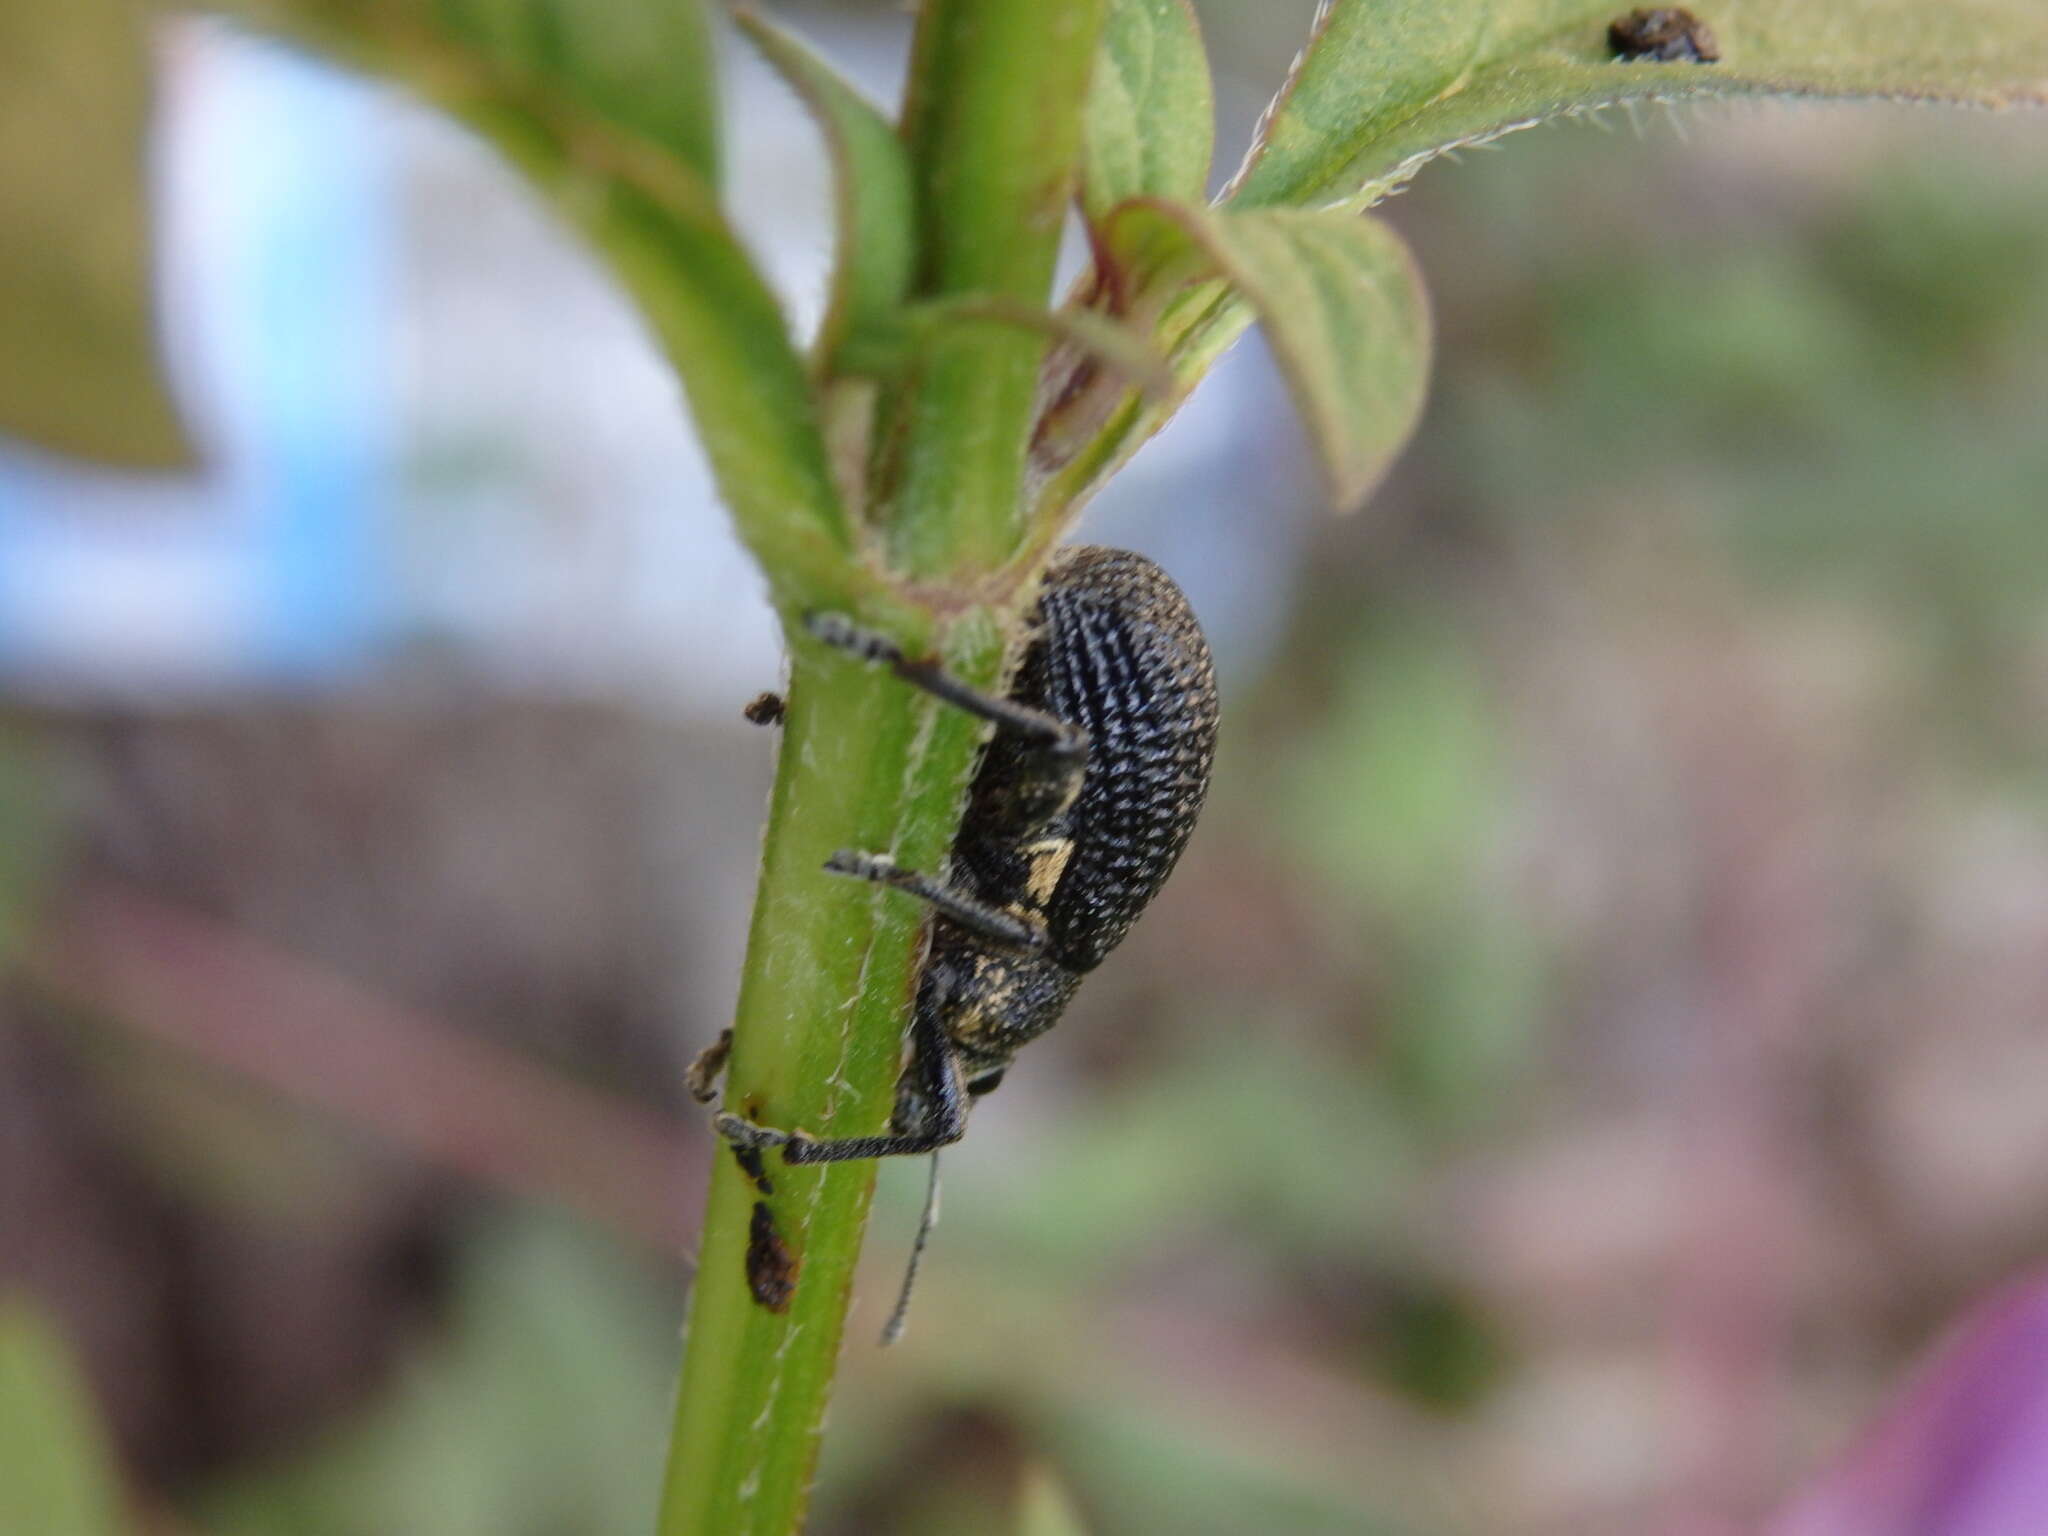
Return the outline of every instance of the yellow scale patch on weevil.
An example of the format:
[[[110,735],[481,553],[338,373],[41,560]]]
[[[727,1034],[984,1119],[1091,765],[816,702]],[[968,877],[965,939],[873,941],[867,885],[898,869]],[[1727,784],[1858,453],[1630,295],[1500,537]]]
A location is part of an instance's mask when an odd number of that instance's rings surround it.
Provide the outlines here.
[[[995,1038],[1000,1031],[1015,983],[1009,957],[983,953],[973,958],[972,979],[966,991],[969,1000],[952,1016],[949,1027],[958,1042],[970,1044]]]
[[[1022,849],[1030,865],[1026,885],[1028,895],[1041,911],[1048,905],[1074,852],[1075,844],[1071,837],[1063,836],[1033,842]]]

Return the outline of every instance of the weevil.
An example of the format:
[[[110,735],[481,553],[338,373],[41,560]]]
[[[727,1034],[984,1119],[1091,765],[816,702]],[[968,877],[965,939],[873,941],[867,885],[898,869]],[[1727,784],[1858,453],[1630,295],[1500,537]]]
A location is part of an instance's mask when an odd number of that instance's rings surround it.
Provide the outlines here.
[[[1717,40],[1708,26],[1690,11],[1677,7],[1638,9],[1611,22],[1607,34],[1610,51],[1623,62],[1645,59],[1656,62],[1717,63],[1721,57]]]
[[[1219,715],[1211,653],[1185,596],[1163,569],[1136,553],[1075,545],[1052,560],[1024,626],[1022,648],[1003,695],[986,694],[837,615],[813,616],[811,633],[992,724],[945,873],[926,874],[898,868],[885,853],[842,850],[825,863],[829,873],[875,882],[926,903],[935,913],[908,1026],[909,1053],[890,1126],[883,1134],[823,1140],[720,1112],[714,1126],[740,1152],[777,1148],[794,1165],[934,1152],[964,1135],[970,1104],[997,1088],[1018,1049],[1055,1025],[1085,976],[1120,942],[1173,869],[1194,827],[1210,780]],[[936,1168],[911,1273],[936,1210]],[[723,1057],[694,1074],[707,1081]]]

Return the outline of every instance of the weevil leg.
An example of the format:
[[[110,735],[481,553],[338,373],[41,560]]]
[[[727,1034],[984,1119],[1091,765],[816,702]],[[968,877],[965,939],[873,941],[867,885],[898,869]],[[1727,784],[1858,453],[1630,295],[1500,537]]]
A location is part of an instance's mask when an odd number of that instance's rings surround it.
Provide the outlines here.
[[[1043,923],[988,904],[968,893],[912,871],[900,869],[887,855],[846,850],[835,853],[823,866],[827,871],[891,887],[928,903],[949,920],[993,944],[1024,954],[1042,953],[1049,939]]]
[[[685,1086],[698,1103],[710,1104],[719,1097],[719,1082],[724,1073],[733,1046],[733,1030],[729,1027],[686,1068]],[[764,1167],[760,1147],[737,1139],[732,1144],[732,1151],[743,1174],[762,1196],[774,1194],[774,1186]]]
[[[737,1146],[755,1151],[781,1146],[786,1163],[803,1165],[928,1153],[959,1140],[965,1131],[964,1115],[957,1126],[948,1126],[935,1119],[918,1131],[854,1138],[818,1140],[800,1132],[786,1132],[763,1127],[727,1111],[714,1117],[714,1130]]]
[[[1056,758],[1074,762],[1076,777],[1090,750],[1087,730],[1038,709],[982,691],[946,672],[936,661],[908,659],[894,642],[874,631],[862,628],[841,614],[821,613],[807,616],[806,625],[817,639],[864,660],[888,666],[899,678],[1048,752]]]
[[[717,1099],[719,1082],[731,1053],[733,1042],[733,1030],[728,1027],[722,1031],[716,1040],[699,1054],[686,1070],[685,1084],[692,1097],[699,1103],[708,1104]]]
[[[754,1151],[780,1146],[786,1163],[812,1164],[927,1153],[960,1140],[966,1130],[968,1097],[958,1056],[938,1023],[921,1016],[913,1026],[916,1065],[925,1105],[924,1123],[917,1130],[862,1137],[819,1140],[805,1134],[767,1128],[725,1111],[714,1117],[713,1128],[735,1146]]]

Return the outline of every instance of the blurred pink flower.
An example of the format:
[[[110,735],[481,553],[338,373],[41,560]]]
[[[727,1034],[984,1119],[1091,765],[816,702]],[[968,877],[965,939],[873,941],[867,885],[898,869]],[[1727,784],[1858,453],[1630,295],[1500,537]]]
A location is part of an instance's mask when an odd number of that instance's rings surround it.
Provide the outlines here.
[[[2003,1290],[1978,1310],[1921,1370],[1876,1425],[1813,1485],[1795,1498],[1769,1528],[1769,1536],[2044,1536],[2048,1531],[2048,1273],[2040,1273]]]

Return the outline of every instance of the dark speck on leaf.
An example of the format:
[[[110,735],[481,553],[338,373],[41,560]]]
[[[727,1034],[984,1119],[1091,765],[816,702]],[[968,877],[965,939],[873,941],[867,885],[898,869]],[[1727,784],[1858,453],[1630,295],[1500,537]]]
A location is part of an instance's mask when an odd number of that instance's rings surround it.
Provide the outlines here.
[[[756,725],[769,726],[780,724],[785,716],[785,701],[780,695],[772,691],[764,691],[742,708],[745,718]]]
[[[1624,61],[1647,60],[1662,62],[1712,63],[1721,59],[1718,43],[1709,27],[1691,12],[1680,7],[1639,8],[1609,24],[1608,43],[1615,56]]]

